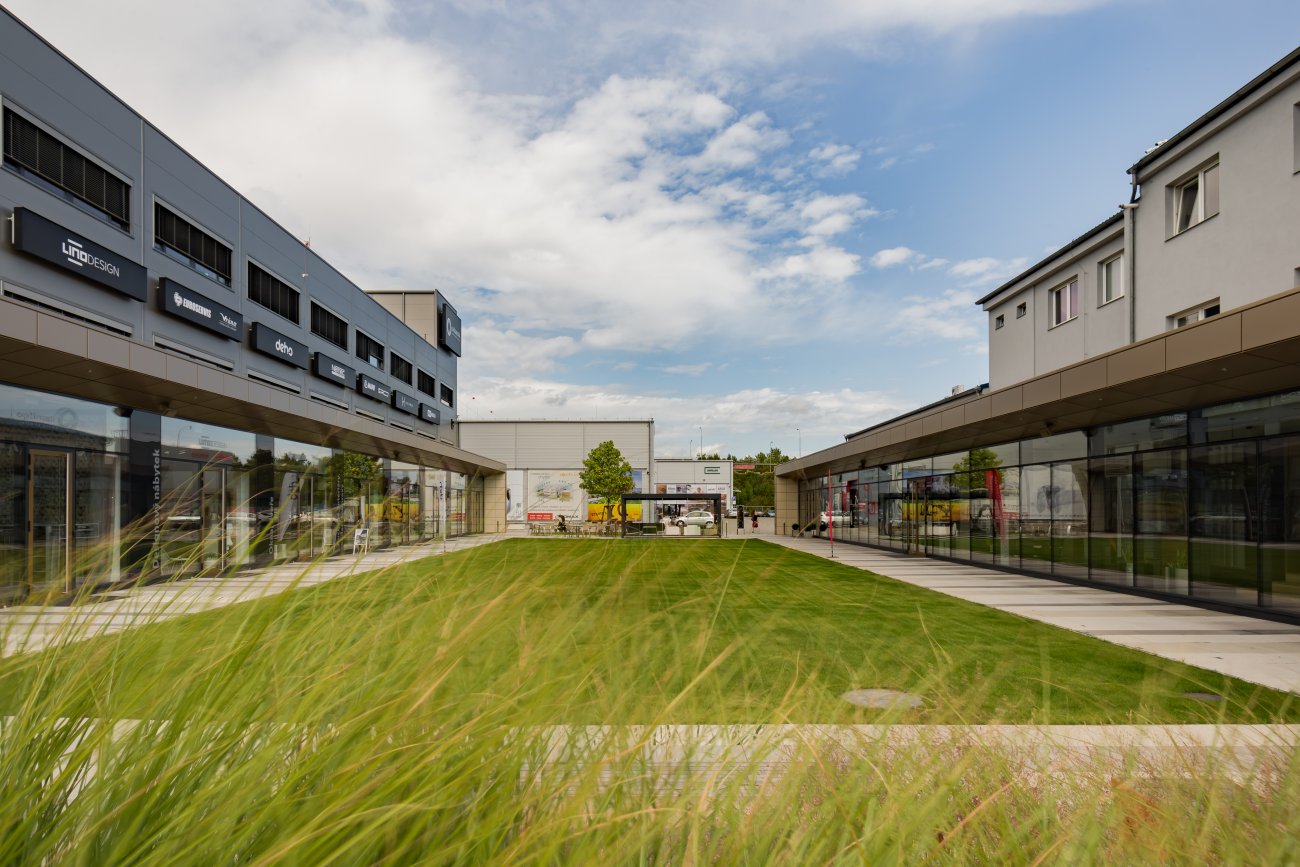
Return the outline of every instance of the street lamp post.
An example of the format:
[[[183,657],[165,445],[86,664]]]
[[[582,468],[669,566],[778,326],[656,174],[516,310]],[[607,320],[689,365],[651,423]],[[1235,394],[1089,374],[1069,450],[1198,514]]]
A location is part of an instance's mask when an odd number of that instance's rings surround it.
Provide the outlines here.
[[[798,454],[800,458],[802,457],[801,434],[801,430],[797,427],[796,431],[798,439]]]
[[[703,446],[703,441],[702,426],[698,427],[699,434],[700,440],[699,438],[700,446],[700,455],[702,455],[704,451]]]

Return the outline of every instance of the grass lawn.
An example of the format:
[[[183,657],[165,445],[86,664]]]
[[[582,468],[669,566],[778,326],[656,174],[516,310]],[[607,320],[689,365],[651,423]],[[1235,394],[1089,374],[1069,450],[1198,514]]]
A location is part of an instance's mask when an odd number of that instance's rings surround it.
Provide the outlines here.
[[[683,750],[665,752],[625,723],[864,722],[1136,722],[1293,720],[1299,715],[1292,697],[956,600],[767,543],[525,539],[502,542],[0,662],[0,863],[7,864],[725,864],[1115,864],[1294,863],[1300,856],[1300,763],[1277,753],[1240,773],[1210,754],[1177,752],[1159,767],[1133,757],[1014,757],[978,740],[906,746],[862,732],[849,746],[819,739],[811,728],[775,729],[782,753],[699,760],[687,726]],[[925,697],[916,710],[871,712],[840,700],[849,688],[899,688]],[[1229,700],[1212,706],[1179,696],[1184,691],[1218,692]],[[773,730],[760,727],[739,733],[749,747]],[[574,724],[611,723],[600,739]]]
[[[1036,723],[1267,722],[1300,720],[1296,697],[965,602],[756,540],[688,545],[635,541],[513,540],[276,597],[191,616],[0,664],[0,703],[7,714],[36,697],[60,706],[60,715],[105,714],[130,718],[170,716],[167,705],[239,719],[256,710],[286,722],[313,721],[350,712],[359,703],[383,705],[427,689],[422,710],[459,716],[488,710],[510,723],[654,723],[871,722],[886,712],[855,707],[839,697],[849,689],[888,688],[921,695],[924,707],[887,716],[900,721],[939,723]],[[1188,692],[1220,694],[1228,701],[1212,705],[1182,696]]]

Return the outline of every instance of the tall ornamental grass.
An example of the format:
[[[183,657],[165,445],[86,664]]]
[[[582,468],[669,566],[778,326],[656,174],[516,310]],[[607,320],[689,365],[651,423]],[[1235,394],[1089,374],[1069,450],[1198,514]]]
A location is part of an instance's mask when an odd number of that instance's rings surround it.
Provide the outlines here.
[[[763,543],[516,539],[86,640],[73,625],[49,650],[0,661],[0,864],[315,864],[490,863],[605,864],[1288,863],[1300,859],[1300,769],[1295,758],[1294,697],[980,608]],[[1113,745],[1080,748],[1061,724],[1242,723],[1257,724],[1242,748],[1201,748],[1171,730],[1125,749],[1119,728]],[[857,707],[841,698],[850,689],[894,689],[920,698],[919,706]]]

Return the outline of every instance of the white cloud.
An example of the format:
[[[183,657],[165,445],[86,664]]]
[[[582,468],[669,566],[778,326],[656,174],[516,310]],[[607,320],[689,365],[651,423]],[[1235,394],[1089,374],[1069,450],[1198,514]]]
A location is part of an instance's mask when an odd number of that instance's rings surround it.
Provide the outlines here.
[[[1004,260],[992,257],[981,257],[956,262],[949,269],[948,273],[963,280],[968,285],[977,285],[993,283],[1009,279],[1022,271],[1028,265],[1028,259],[1023,257]]]
[[[918,338],[974,341],[984,333],[985,314],[975,305],[976,295],[970,291],[949,289],[933,296],[914,296],[906,299],[904,305],[894,313],[889,332],[896,341],[906,341],[913,338]]]
[[[846,174],[854,169],[860,160],[861,154],[850,146],[829,143],[810,150],[809,156],[814,160],[823,163],[819,173],[827,175],[839,175]]]
[[[871,257],[870,264],[877,268],[886,268],[913,263],[924,258],[923,254],[904,246],[880,250]]]

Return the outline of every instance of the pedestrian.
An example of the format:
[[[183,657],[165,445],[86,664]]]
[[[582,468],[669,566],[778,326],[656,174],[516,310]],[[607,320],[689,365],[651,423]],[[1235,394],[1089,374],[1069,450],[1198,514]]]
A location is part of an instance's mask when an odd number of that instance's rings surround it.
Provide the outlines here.
[[[759,515],[757,511],[754,511],[751,516],[752,522],[751,526],[753,531],[757,531],[759,527]]]
[[[745,524],[745,514],[743,505],[738,505],[737,512],[737,532],[743,532]]]

